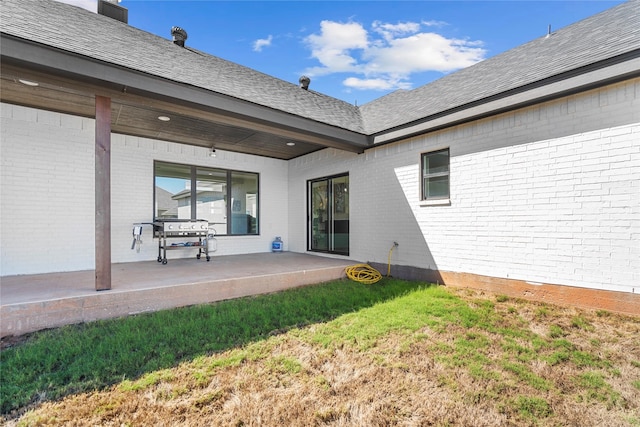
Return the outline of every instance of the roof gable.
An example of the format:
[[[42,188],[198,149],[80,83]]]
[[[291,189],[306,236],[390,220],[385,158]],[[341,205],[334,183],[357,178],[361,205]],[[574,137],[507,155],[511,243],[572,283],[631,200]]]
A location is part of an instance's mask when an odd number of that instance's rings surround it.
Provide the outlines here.
[[[361,107],[366,134],[372,134],[380,132],[520,88],[629,52],[640,50],[640,1],[635,0],[625,3],[498,55],[456,72],[416,89],[395,92],[366,104]]]

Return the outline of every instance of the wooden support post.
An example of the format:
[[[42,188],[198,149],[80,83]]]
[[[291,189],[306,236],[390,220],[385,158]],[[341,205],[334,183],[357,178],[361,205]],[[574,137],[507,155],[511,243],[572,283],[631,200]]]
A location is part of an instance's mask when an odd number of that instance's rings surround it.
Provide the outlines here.
[[[111,290],[111,204],[110,189],[111,185],[110,174],[111,132],[111,98],[96,95],[95,100],[95,283],[96,291]]]

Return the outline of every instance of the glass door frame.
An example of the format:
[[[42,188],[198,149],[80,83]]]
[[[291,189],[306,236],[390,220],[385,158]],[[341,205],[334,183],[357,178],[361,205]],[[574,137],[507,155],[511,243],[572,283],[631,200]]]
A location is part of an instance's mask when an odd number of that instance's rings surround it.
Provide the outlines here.
[[[307,251],[344,255],[349,256],[349,199],[348,195],[349,187],[349,173],[344,173],[335,175],[313,179],[307,181]],[[319,184],[325,190],[321,192],[314,191]],[[337,194],[338,189],[343,193]]]

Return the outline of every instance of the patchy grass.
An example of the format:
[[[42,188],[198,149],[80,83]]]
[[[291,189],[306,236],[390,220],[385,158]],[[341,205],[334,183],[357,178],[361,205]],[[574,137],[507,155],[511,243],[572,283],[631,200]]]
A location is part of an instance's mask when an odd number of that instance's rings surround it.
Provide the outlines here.
[[[94,372],[95,387],[70,393],[62,392],[84,388],[86,383],[59,383],[59,397],[41,396],[42,385],[33,389],[30,409],[9,422],[22,426],[53,425],[228,425],[357,426],[420,425],[449,426],[546,426],[569,425],[592,426],[640,426],[640,319],[603,312],[593,312],[486,295],[478,292],[423,285],[386,278],[372,286],[342,281],[307,288],[324,296],[319,299],[305,292],[298,308],[289,291],[272,295],[266,303],[279,307],[251,315],[261,320],[247,320],[257,331],[245,333],[244,317],[233,313],[260,300],[254,298],[212,305],[229,317],[197,314],[187,315],[206,319],[197,325],[208,330],[200,351],[185,350],[190,330],[178,329],[184,336],[168,356],[137,353],[147,363],[138,365],[138,374],[124,374],[112,365],[113,377]],[[3,397],[9,408],[20,406],[5,393],[4,366],[18,363],[42,337],[3,352]],[[70,347],[80,346],[86,326],[65,332]],[[51,360],[47,366],[63,378],[71,378],[67,363]],[[349,292],[368,301],[338,307],[329,295],[335,291],[337,300],[349,299]],[[131,346],[119,349],[124,353],[138,349]],[[28,381],[50,374],[44,371]],[[94,326],[117,328],[109,323]],[[105,338],[106,330],[94,332]],[[221,349],[213,343],[227,342]],[[224,304],[240,304],[226,309]],[[43,402],[32,404],[39,396]]]
[[[521,417],[532,422],[536,422],[538,420],[550,417],[553,413],[553,412],[548,402],[544,399],[537,397],[518,396],[512,404],[515,410],[517,410]]]
[[[31,403],[58,398],[69,394],[98,389],[127,380],[132,380],[153,372],[175,366],[181,361],[242,346],[294,328],[333,318],[392,298],[426,285],[399,281],[390,281],[379,287],[349,286],[350,282],[336,281],[325,284],[294,289],[285,292],[227,301],[215,304],[195,306],[60,328],[31,335],[24,344],[1,351],[2,379],[0,386],[0,413],[8,413]]]

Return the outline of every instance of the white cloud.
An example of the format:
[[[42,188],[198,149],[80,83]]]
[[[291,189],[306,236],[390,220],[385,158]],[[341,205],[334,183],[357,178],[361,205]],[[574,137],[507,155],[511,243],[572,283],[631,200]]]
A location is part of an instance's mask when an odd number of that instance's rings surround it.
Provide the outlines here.
[[[87,10],[97,13],[97,0],[57,0],[57,1],[73,5],[78,6]]]
[[[448,25],[448,23],[444,21],[439,21],[431,20],[429,21],[422,21],[421,24],[428,27],[442,27]]]
[[[410,34],[417,33],[420,29],[420,24],[411,22],[401,23],[395,24],[383,23],[379,21],[375,21],[372,25],[373,30],[383,36],[386,41],[392,41],[396,37],[401,36],[406,34]]]
[[[321,21],[321,34],[312,34],[305,39],[312,51],[312,56],[318,59],[323,67],[315,67],[313,71],[315,75],[329,73],[339,72],[356,71],[357,67],[357,60],[349,54],[353,50],[367,48],[367,32],[360,24],[351,22],[346,24],[329,21]]]
[[[369,32],[362,24],[354,22],[343,23],[322,20],[319,33],[308,36],[305,41],[313,56],[321,65],[305,69],[305,74],[313,76],[341,73],[353,74],[342,81],[345,86],[353,89],[376,90],[411,89],[411,74],[433,71],[445,73],[472,65],[484,59],[486,52],[481,41],[449,38],[431,31],[422,31],[426,27],[440,27],[448,24],[438,21],[389,23],[374,21]]]
[[[362,79],[354,77],[349,77],[342,82],[346,87],[361,90],[382,90],[408,89],[411,87],[410,83],[398,80],[381,78],[366,79]]]
[[[253,44],[253,49],[254,51],[259,52],[265,47],[270,47],[274,36],[270,35],[265,39],[260,39],[256,40]]]
[[[436,33],[419,33],[408,37],[391,39],[388,44],[382,47],[372,47],[363,53],[363,58],[366,62],[366,68],[369,72],[386,73],[397,73],[407,75],[418,72],[434,71],[447,72],[469,66],[483,59],[485,51],[474,43],[469,44],[466,40],[448,39]]]

